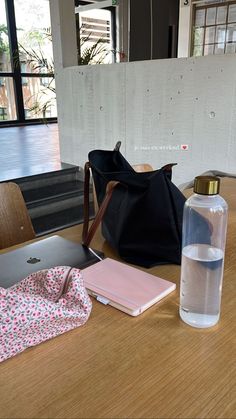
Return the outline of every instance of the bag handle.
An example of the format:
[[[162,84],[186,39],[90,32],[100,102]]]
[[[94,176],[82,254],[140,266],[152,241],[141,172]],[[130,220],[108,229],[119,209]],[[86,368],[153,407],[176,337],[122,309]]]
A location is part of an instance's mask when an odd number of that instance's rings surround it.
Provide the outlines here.
[[[95,234],[98,227],[102,220],[108,205],[112,196],[113,191],[116,185],[120,183],[119,181],[112,181],[108,182],[106,189],[106,193],[104,198],[97,212],[90,228],[88,228],[89,224],[89,191],[90,171],[90,167],[91,167],[89,162],[86,162],[84,169],[84,208],[84,219],[82,237],[82,244],[88,247],[90,244]]]
[[[171,172],[172,171],[172,167],[178,164],[176,163],[171,163],[167,164],[161,167],[162,170]]]
[[[121,141],[118,141],[115,146],[114,149],[114,151],[120,151],[121,143]]]

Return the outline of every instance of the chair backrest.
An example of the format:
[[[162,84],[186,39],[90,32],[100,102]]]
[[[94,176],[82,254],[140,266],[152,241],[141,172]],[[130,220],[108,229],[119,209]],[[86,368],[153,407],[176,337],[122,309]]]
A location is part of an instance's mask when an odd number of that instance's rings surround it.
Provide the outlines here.
[[[147,163],[143,163],[145,164],[137,164],[132,166],[135,171],[138,172],[146,172],[153,171],[153,167],[149,164]]]
[[[5,183],[0,183],[0,249],[6,248],[26,241],[35,238],[35,234],[30,217],[27,210],[25,202],[20,189],[18,185],[11,182]]]

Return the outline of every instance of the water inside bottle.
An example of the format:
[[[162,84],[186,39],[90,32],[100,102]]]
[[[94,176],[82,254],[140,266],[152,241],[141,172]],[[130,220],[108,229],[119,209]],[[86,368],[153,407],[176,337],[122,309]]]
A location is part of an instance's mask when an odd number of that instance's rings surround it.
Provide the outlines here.
[[[206,244],[195,244],[184,247],[182,251],[181,274],[180,301],[180,317],[187,323],[195,327],[203,328],[212,326],[218,322],[220,314],[220,305],[223,270],[223,250]]]

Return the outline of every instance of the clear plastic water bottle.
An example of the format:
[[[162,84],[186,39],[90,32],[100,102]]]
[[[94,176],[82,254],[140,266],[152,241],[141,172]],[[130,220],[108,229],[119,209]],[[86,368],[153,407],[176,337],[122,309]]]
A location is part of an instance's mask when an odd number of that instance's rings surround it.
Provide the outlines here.
[[[216,177],[202,176],[197,176],[194,182],[194,194],[186,201],[184,209],[183,220],[182,254],[181,269],[180,298],[180,317],[186,323],[194,327],[201,328],[206,328],[214,325],[218,322],[220,315],[220,311],[225,249],[228,207],[226,202],[219,194],[220,179]]]

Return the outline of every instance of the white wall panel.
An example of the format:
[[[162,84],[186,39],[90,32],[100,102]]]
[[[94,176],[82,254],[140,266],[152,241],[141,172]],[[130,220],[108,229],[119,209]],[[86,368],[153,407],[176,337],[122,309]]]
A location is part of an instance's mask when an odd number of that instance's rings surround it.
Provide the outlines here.
[[[209,169],[215,169],[236,173],[236,55],[227,55],[180,59],[158,60],[107,65],[88,66],[59,69],[56,76],[61,150],[62,161],[83,166],[89,151],[95,148],[105,148],[112,149],[117,140],[122,140],[122,151],[131,163],[148,162],[155,168],[170,162],[177,162],[178,166],[174,170],[174,182],[180,184]],[[180,149],[182,144],[187,144],[189,148],[185,151]]]

